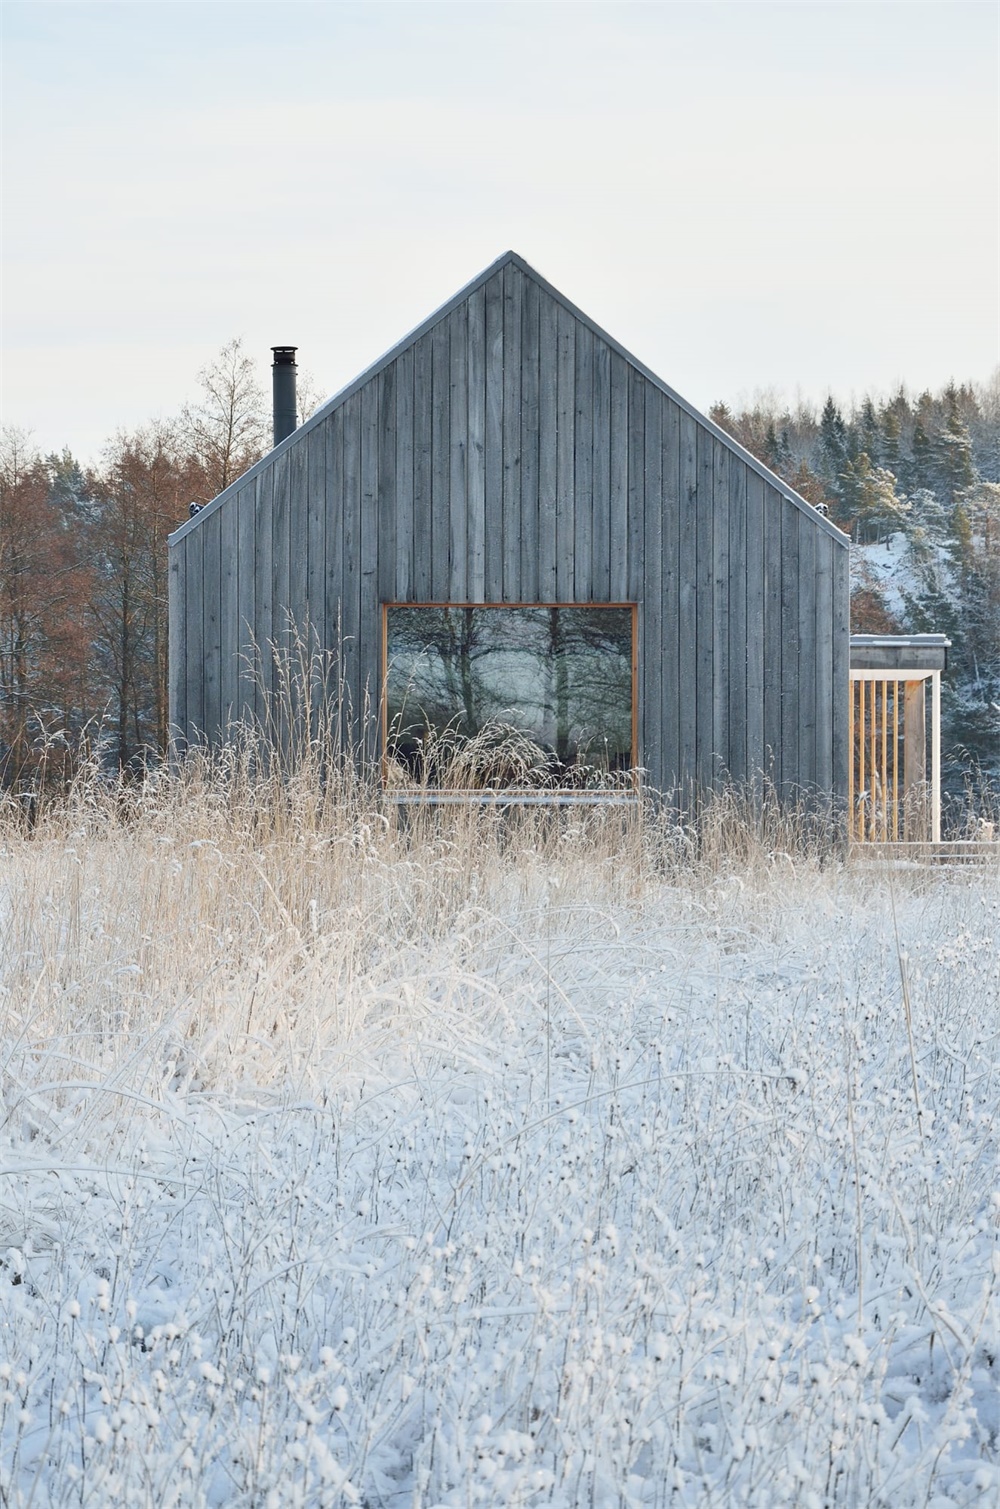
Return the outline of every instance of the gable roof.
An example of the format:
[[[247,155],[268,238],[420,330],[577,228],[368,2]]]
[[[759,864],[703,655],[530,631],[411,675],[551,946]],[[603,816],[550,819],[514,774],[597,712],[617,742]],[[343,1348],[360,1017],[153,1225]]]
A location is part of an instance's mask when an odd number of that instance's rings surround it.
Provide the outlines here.
[[[190,519],[183,522],[169,537],[171,541],[182,538],[273,462],[275,457],[293,446],[443,320],[508,264],[514,265],[547,294],[699,424],[720,440],[783,497],[847,549],[851,538],[827,518],[717,424],[694,407],[566,297],[514,251],[509,249],[319,408],[309,418]]]

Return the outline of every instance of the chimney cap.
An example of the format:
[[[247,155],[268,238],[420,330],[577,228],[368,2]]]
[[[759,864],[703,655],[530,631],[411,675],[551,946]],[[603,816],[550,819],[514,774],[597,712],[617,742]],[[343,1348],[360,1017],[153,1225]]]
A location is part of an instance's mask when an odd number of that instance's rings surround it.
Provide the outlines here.
[[[297,346],[283,345],[271,347],[273,354],[273,365],[296,365],[295,360],[295,355],[297,351]]]

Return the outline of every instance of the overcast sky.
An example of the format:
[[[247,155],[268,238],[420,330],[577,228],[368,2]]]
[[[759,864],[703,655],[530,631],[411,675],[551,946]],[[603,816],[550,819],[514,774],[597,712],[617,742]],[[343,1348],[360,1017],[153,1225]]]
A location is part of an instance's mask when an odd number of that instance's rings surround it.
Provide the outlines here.
[[[232,336],[243,336],[267,377],[270,345],[289,342],[324,393],[333,393],[510,246],[697,406],[774,387],[792,399],[942,385],[948,378],[986,380],[1000,360],[998,197],[998,6],[987,3],[713,3],[334,3],[330,0],[123,0],[3,0],[2,420],[29,429],[44,450],[67,446],[88,462],[116,430],[173,413],[196,390],[196,374]]]

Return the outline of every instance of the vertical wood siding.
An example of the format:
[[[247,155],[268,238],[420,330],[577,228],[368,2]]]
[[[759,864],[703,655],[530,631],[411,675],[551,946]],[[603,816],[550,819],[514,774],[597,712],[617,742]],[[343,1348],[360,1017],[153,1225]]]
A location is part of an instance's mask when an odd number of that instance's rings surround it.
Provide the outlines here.
[[[381,671],[380,604],[385,601],[638,601],[640,759],[654,788],[669,791],[772,778],[786,798],[844,796],[847,779],[847,548],[516,263],[507,260],[289,445],[275,454],[170,546],[171,717],[180,743],[222,737],[230,720],[252,712],[262,718],[275,681],[273,649],[285,650],[291,621],[335,656],[350,716],[344,732],[374,755]]]
[[[253,642],[256,620],[256,557],[257,543],[255,507],[255,488],[252,482],[239,490],[236,500],[235,518],[237,586],[237,620],[235,634],[237,649],[236,691],[234,716],[237,721],[252,719],[255,712],[256,677],[259,673],[256,661],[256,648]]]
[[[539,287],[532,279],[523,279],[521,297],[520,446],[520,584],[525,600],[537,600],[539,595],[540,563],[540,362]]]

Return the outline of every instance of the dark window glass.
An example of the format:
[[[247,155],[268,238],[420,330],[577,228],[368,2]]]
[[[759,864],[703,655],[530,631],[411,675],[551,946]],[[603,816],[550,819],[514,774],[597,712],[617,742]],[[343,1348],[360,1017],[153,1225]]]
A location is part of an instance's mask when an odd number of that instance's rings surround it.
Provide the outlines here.
[[[633,764],[633,611],[632,607],[460,606],[388,606],[385,611],[386,653],[386,748],[390,777],[457,789],[601,786]]]

